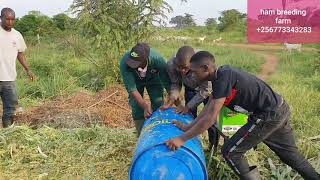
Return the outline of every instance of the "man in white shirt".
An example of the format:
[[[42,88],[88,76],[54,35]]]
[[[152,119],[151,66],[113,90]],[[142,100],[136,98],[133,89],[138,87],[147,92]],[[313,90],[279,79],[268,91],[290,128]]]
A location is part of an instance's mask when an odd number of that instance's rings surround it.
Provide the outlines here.
[[[27,48],[23,38],[21,34],[13,28],[15,24],[15,13],[12,9],[8,8],[2,8],[1,12],[0,43],[0,96],[2,100],[3,108],[3,113],[2,120],[4,128],[8,127],[13,124],[13,118],[18,100],[16,88],[16,82],[15,84],[17,74],[16,71],[16,59],[20,60],[19,61],[26,71],[31,81],[34,81],[34,76],[30,69],[25,57],[24,52]]]

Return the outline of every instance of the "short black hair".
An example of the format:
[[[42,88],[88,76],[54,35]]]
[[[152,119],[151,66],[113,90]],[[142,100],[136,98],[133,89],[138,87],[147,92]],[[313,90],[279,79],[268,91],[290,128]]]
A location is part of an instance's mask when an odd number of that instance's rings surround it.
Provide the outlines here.
[[[191,61],[191,63],[200,67],[204,65],[211,65],[209,64],[215,65],[215,59],[214,55],[207,51],[200,51],[198,52],[192,56],[190,63]]]
[[[177,51],[176,57],[178,61],[179,64],[185,64],[187,60],[190,60],[191,58],[195,53],[194,49],[190,46],[184,46],[180,48],[179,47],[178,53]]]
[[[15,14],[14,10],[10,9],[12,8],[5,7],[7,8],[3,8],[1,11],[1,18],[6,16],[7,13],[12,13],[14,16]]]

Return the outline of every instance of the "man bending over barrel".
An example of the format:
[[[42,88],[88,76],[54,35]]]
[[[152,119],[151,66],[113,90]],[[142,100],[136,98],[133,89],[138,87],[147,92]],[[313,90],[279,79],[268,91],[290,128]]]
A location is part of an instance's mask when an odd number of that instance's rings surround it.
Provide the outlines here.
[[[168,72],[171,82],[170,90],[169,99],[168,103],[161,107],[160,110],[165,110],[173,106],[175,102],[179,99],[179,95],[181,91],[183,84],[184,90],[185,106],[181,105],[178,106],[176,112],[180,114],[187,114],[191,113],[195,119],[197,116],[197,107],[202,103],[205,105],[208,101],[209,97],[212,87],[211,82],[207,81],[201,83],[195,78],[194,78],[190,72],[190,62],[191,58],[195,53],[194,49],[189,46],[184,46],[180,48],[176,54],[176,57],[172,58],[168,63]],[[218,136],[212,127],[208,129],[209,141],[210,142],[209,149],[213,145],[217,145],[217,141]]]
[[[193,56],[191,60],[191,70],[200,82],[212,81],[213,87],[213,91],[208,103],[202,112],[192,124],[186,125],[176,122],[175,123],[179,128],[185,131],[183,135],[167,141],[167,145],[170,149],[175,150],[179,148],[188,140],[202,133],[210,127],[217,121],[217,117],[223,105],[235,111],[240,110],[243,112],[245,109],[249,115],[248,123],[241,128],[223,145],[222,152],[223,156],[229,165],[241,179],[248,180],[256,180],[261,178],[256,166],[249,167],[248,163],[244,156],[246,152],[261,142],[265,143],[268,147],[278,155],[282,161],[290,166],[300,174],[304,178],[308,180],[319,180],[320,176],[311,165],[298,150],[295,141],[290,123],[290,110],[288,105],[280,95],[273,91],[271,87],[263,81],[248,73],[227,65],[216,68],[214,56],[208,52],[204,51],[200,51]]]
[[[169,90],[170,82],[169,77],[167,73],[167,67],[166,60],[154,49],[149,47],[149,45],[145,43],[138,43],[130,51],[126,52],[120,61],[120,70],[123,81],[127,91],[129,95],[129,103],[132,109],[132,114],[137,132],[139,137],[143,126],[145,119],[150,117],[153,112],[163,105],[163,97],[164,89]],[[151,105],[143,98],[144,92],[145,88],[150,96]]]

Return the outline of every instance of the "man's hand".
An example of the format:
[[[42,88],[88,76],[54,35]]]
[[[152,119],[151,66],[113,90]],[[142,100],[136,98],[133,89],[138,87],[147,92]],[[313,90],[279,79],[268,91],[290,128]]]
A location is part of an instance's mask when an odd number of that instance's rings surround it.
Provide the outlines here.
[[[33,71],[28,70],[30,71],[27,71],[27,73],[29,77],[30,80],[33,81],[36,79],[36,78],[32,72]]]
[[[169,99],[168,103],[160,107],[160,110],[163,111],[168,109],[172,107],[175,102],[175,100],[171,99]]]
[[[181,105],[177,107],[176,112],[178,114],[183,114],[181,115],[188,114],[190,113],[190,109],[188,107]]]
[[[166,104],[160,107],[161,112],[162,111],[166,110],[172,107],[172,104]]]
[[[35,80],[35,77],[30,69],[28,64],[26,60],[26,58],[23,52],[18,52],[17,58],[26,71],[28,75],[30,80],[33,81]]]
[[[179,121],[174,120],[172,123],[177,127],[183,131],[185,132],[185,131],[189,130],[190,127],[187,125]]]
[[[146,119],[150,117],[151,117],[152,113],[152,109],[151,106],[147,105],[144,109],[144,118]]]
[[[176,137],[178,138],[171,139],[166,142],[166,144],[168,147],[170,149],[174,151],[178,150],[181,146],[183,146],[185,142],[181,137]]]

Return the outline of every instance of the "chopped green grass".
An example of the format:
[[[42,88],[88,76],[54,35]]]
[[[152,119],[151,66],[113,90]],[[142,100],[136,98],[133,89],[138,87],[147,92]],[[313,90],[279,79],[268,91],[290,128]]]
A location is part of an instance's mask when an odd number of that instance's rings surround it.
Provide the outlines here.
[[[135,134],[127,130],[110,129],[102,127],[96,127],[80,129],[54,129],[47,127],[34,130],[27,127],[23,126],[6,129],[0,129],[0,179],[36,179],[40,178],[49,179],[112,179],[118,180],[127,179],[128,170],[132,157],[136,140]]]

